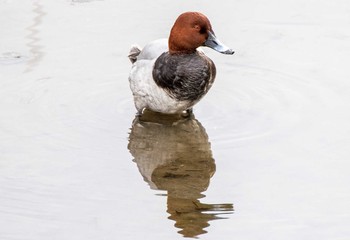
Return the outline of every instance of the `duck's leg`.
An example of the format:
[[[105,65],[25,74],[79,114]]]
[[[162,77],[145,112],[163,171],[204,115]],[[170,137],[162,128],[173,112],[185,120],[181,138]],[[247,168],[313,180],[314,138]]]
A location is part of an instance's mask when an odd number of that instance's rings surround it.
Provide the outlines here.
[[[193,108],[190,108],[186,110],[182,113],[182,116],[188,118],[186,117],[190,117],[193,113]]]
[[[142,115],[142,111],[137,111],[135,115],[137,116],[135,117],[141,117]]]
[[[136,116],[139,117],[142,115],[144,108],[143,107],[141,108],[136,107],[137,109],[137,111]]]
[[[185,111],[190,115],[193,114],[193,108],[190,108]]]

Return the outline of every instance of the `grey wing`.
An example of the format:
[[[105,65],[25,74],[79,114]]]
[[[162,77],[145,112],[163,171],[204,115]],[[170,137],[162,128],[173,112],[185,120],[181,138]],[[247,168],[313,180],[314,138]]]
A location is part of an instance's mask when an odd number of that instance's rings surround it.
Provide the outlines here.
[[[146,59],[151,60],[157,58],[163,53],[167,51],[168,51],[168,40],[166,39],[159,39],[149,43],[143,48],[141,52],[137,58],[138,60],[142,59]]]

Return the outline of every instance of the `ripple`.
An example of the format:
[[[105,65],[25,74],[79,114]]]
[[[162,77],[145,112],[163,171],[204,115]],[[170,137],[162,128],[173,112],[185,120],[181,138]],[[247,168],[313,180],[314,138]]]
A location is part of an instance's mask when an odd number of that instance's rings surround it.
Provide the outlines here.
[[[15,87],[18,85],[8,84],[6,91],[6,97],[4,104],[13,106],[2,121],[3,126],[12,125],[12,136],[18,136],[22,139],[32,139],[32,144],[54,150],[63,150],[75,148],[84,148],[91,147],[102,148],[113,144],[113,139],[121,139],[125,140],[127,132],[125,126],[129,126],[130,122],[130,117],[134,117],[134,111],[132,103],[132,96],[118,91],[118,87],[115,79],[109,79],[99,82],[99,80],[86,78],[67,78],[45,77],[34,79],[27,79],[28,74],[16,80],[16,84],[20,84],[20,87]],[[95,144],[99,141],[105,141],[107,145]],[[9,149],[12,149],[11,144],[8,144]]]
[[[311,87],[308,80],[294,75],[273,70],[274,69],[261,68],[254,66],[241,65],[235,66],[236,72],[232,73],[226,69],[225,79],[221,79],[219,84],[224,84],[229,81],[230,85],[224,87],[218,86],[214,88],[210,99],[206,99],[204,104],[195,111],[200,115],[200,118],[206,125],[211,127],[216,134],[212,134],[213,142],[223,144],[228,143],[256,140],[279,132],[281,128],[291,128],[299,123],[302,118],[303,109],[308,102],[316,100],[310,97]],[[210,109],[210,114],[206,113],[207,109]]]
[[[44,55],[43,48],[44,47],[40,45],[41,40],[40,37],[40,33],[39,26],[41,25],[43,17],[47,14],[46,13],[43,9],[43,8],[42,4],[38,1],[34,1],[36,2],[33,2],[33,8],[32,10],[34,14],[33,23],[26,29],[30,32],[27,36],[28,41],[27,45],[30,51],[32,58],[28,61],[28,65],[26,71],[27,72],[31,71],[36,65],[40,62]]]
[[[30,58],[29,57],[20,53],[16,52],[5,52],[4,54],[3,52],[1,56],[0,54],[0,64],[8,65],[13,64],[21,63],[26,61]]]
[[[101,0],[71,0],[72,4],[77,3],[77,4],[84,3],[88,3],[98,1],[103,1]]]

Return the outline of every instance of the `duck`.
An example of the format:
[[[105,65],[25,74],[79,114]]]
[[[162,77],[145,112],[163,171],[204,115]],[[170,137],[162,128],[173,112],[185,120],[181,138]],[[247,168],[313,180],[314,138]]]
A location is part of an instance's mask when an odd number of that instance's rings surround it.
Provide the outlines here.
[[[128,56],[132,64],[129,76],[129,82],[137,112],[140,117],[145,109],[164,114],[175,114],[179,113],[190,114],[193,110],[193,106],[199,102],[207,93],[211,87],[216,77],[216,68],[214,63],[209,57],[205,55],[201,47],[208,47],[220,53],[230,55],[234,54],[234,51],[219,41],[215,34],[208,18],[203,14],[199,12],[186,12],[179,15],[171,29],[170,34],[168,39],[161,39],[155,40],[145,45],[142,50],[137,44],[132,46]]]

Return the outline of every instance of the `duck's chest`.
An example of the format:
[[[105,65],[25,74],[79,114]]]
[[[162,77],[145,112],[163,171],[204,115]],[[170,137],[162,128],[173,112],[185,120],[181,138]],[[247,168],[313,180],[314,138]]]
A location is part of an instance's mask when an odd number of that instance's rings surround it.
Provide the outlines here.
[[[171,55],[167,52],[160,55],[156,61],[152,72],[153,78],[158,86],[162,88],[173,98],[180,101],[196,101],[206,94],[215,79],[216,71],[214,63],[207,57],[205,55],[198,52],[191,54],[179,54]]]

